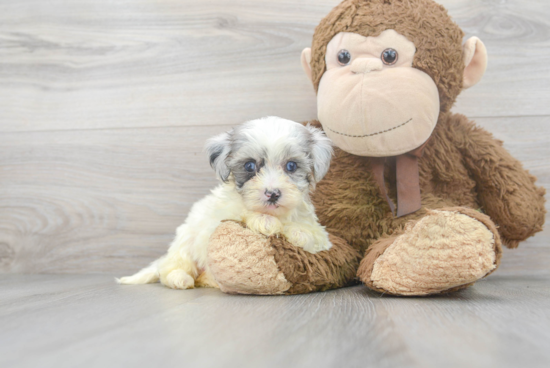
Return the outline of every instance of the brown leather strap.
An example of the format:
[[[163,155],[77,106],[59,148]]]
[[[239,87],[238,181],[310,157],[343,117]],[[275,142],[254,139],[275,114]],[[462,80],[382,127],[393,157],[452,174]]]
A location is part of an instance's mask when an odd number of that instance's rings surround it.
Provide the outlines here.
[[[384,174],[385,164],[386,158],[382,157],[383,158],[373,157],[371,160],[371,168],[375,179],[383,197],[385,198],[387,202],[390,207],[392,213],[395,217],[395,205],[389,196],[388,196],[384,178]]]
[[[396,157],[396,175],[397,197],[398,205],[397,218],[417,211],[421,208],[421,199],[419,181],[418,159],[416,156],[404,154]]]
[[[397,197],[397,218],[418,211],[421,207],[421,197],[419,179],[419,173],[418,158],[422,157],[423,151],[425,147],[431,138],[431,136],[423,145],[405,154],[400,155],[396,157],[396,175]],[[371,160],[373,174],[382,194],[386,199],[394,216],[396,215],[395,210],[396,206],[387,193],[384,177],[384,172],[386,157],[378,158],[374,156]]]

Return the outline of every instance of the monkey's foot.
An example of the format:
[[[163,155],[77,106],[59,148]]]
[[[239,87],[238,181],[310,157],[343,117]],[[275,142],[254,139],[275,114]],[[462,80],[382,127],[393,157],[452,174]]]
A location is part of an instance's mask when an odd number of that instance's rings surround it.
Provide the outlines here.
[[[225,221],[220,224],[210,239],[208,249],[208,267],[215,281],[223,292],[243,294],[297,294],[332,289],[345,286],[354,282],[360,257],[359,253],[342,239],[329,234],[329,239],[332,244],[331,249],[313,253],[309,252],[288,242],[285,236],[275,235],[269,237],[256,233],[237,222],[231,221]]]
[[[494,223],[485,215],[467,208],[450,208],[431,211],[423,218],[417,222],[408,224],[401,235],[380,239],[368,249],[358,271],[358,277],[370,288],[377,291],[394,295],[428,295],[459,290],[469,286],[479,279],[486,276],[499,266],[501,254],[501,241]]]
[[[208,260],[209,268],[215,280],[223,292],[234,294],[256,294],[265,295],[285,293],[291,286],[276,264],[274,253],[268,237],[243,227],[243,224],[231,221],[226,221],[221,224],[210,238]]]

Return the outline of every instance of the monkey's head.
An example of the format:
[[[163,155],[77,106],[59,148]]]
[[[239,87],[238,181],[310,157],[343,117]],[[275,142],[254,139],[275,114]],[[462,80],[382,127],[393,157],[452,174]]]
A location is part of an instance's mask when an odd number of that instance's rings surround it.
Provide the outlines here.
[[[437,122],[440,113],[449,111],[460,91],[477,83],[484,74],[487,61],[486,49],[479,39],[472,37],[462,46],[463,32],[449,17],[445,8],[431,0],[345,0],[328,14],[315,29],[312,46],[302,51],[302,64],[317,93],[318,117],[326,133],[339,148],[356,155],[375,157],[396,156],[418,148],[429,138]]]

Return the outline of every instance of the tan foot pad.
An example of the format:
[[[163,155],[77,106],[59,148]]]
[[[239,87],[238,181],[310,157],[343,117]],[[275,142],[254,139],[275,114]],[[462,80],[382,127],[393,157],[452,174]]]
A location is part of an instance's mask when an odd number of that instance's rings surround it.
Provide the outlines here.
[[[329,250],[316,253],[311,253],[289,243],[284,236],[275,235],[268,237],[253,232],[241,223],[231,221],[225,221],[220,224],[209,240],[208,261],[209,270],[222,291],[228,293],[251,294],[299,294],[332,289],[341,287],[355,283],[355,278],[360,258],[360,254],[342,239],[329,234],[332,246]]]
[[[428,215],[415,224],[408,227],[403,235],[399,236],[395,240],[375,262],[371,276],[372,283],[375,288],[397,295],[426,295],[442,292],[463,285],[472,283],[486,275],[496,267],[495,235],[486,225],[472,217],[459,212],[445,211],[430,211]]]
[[[248,229],[243,228],[241,224],[231,221],[226,221],[219,226],[209,240],[208,262],[209,266],[221,290],[226,293],[255,294],[282,294],[293,285],[285,279],[284,275],[279,269],[274,258],[274,252],[267,237],[263,235],[255,233]]]

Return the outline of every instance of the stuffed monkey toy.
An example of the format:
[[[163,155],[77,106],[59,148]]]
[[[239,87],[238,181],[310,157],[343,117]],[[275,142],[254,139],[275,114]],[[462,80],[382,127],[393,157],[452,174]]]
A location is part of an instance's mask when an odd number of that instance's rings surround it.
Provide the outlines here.
[[[332,236],[333,246],[329,251],[311,254],[293,246],[282,237],[257,235],[235,222],[223,222],[210,240],[209,265],[220,288],[225,292],[255,294],[291,294],[330,289],[352,283],[356,277],[372,290],[393,295],[427,295],[460,290],[495,271],[499,267],[503,245],[512,248],[542,229],[545,213],[543,189],[535,185],[535,179],[488,132],[478,127],[466,117],[449,112],[461,90],[475,85],[485,73],[488,52],[476,36],[463,42],[463,32],[451,19],[444,8],[432,0],[345,0],[328,14],[315,29],[312,46],[302,52],[302,65],[317,94],[318,121],[311,123],[321,127],[337,147],[329,172],[317,186],[312,198],[320,221]]]

